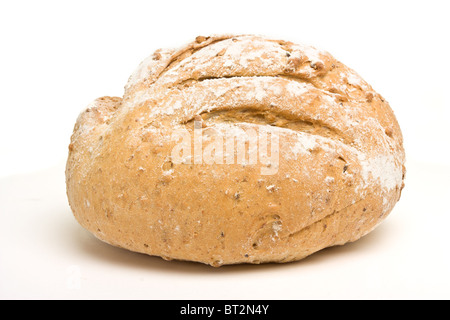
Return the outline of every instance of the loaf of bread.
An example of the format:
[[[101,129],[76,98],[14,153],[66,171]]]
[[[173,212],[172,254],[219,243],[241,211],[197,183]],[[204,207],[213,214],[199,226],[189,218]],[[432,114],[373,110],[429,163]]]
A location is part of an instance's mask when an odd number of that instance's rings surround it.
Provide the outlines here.
[[[256,36],[246,35],[201,37],[179,49],[158,50],[140,64],[127,83],[123,97],[103,97],[96,100],[78,117],[71,140],[66,171],[67,194],[73,214],[81,225],[100,239],[112,245],[167,259],[195,261],[215,266],[244,263],[288,262],[302,259],[324,248],[354,241],[369,233],[387,217],[400,197],[405,173],[402,134],[394,114],[386,100],[357,74],[327,53],[308,46]]]

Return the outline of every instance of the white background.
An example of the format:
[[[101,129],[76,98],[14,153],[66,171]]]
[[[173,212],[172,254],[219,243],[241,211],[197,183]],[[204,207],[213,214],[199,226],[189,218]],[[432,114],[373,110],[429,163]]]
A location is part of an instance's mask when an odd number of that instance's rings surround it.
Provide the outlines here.
[[[450,210],[448,206],[450,173],[449,147],[450,105],[448,76],[450,55],[448,33],[450,29],[448,1],[229,1],[2,1],[0,8],[0,299],[97,299],[101,298],[138,299],[407,299],[450,298],[450,266],[448,226],[450,222]],[[111,247],[97,240],[78,225],[72,216],[65,197],[64,167],[70,135],[78,113],[95,98],[106,95],[121,96],[128,77],[141,61],[160,47],[177,47],[200,36],[224,33],[257,34],[314,45],[329,52],[356,71],[390,102],[404,132],[408,174],[403,196],[390,217],[370,235],[353,244],[325,250],[303,261],[284,265],[230,266],[217,269],[194,263],[165,261]]]

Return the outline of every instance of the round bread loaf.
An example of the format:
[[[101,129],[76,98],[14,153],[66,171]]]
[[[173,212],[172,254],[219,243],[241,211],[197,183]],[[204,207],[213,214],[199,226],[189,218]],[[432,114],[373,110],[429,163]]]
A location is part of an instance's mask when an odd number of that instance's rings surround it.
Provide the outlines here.
[[[389,103],[357,74],[327,53],[308,46],[256,36],[202,36],[180,49],[158,50],[140,64],[127,83],[123,97],[104,97],[96,100],[78,117],[71,140],[66,171],[67,194],[72,211],[81,225],[100,239],[112,245],[163,258],[202,262],[214,266],[242,263],[286,262],[299,260],[321,249],[354,241],[369,233],[389,214],[400,197],[405,173],[402,134]]]

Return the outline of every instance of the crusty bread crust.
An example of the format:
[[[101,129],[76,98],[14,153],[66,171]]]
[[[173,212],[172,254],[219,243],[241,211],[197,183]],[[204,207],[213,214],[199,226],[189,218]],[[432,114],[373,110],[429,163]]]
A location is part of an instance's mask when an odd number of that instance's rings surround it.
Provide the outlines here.
[[[301,259],[323,248],[357,240],[372,230],[389,214],[400,197],[405,173],[405,159],[401,131],[389,104],[352,70],[333,58],[329,53],[307,46],[250,35],[239,36],[198,37],[195,41],[177,50],[159,50],[141,63],[126,84],[124,98],[106,97],[97,99],[78,118],[71,141],[66,171],[67,192],[72,211],[80,224],[100,239],[118,247],[170,259],[197,261],[215,266],[240,263],[286,262]],[[271,164],[198,164],[174,163],[171,154],[176,142],[169,138],[174,131],[182,128],[192,133],[196,119],[202,122],[203,131],[210,136],[223,135],[226,128],[254,128],[279,135],[280,153],[276,174],[262,176],[261,169]]]

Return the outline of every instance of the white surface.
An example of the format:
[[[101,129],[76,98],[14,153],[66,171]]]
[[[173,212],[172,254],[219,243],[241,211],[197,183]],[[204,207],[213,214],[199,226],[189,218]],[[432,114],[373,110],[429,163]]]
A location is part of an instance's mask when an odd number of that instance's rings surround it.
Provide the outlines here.
[[[447,204],[450,191],[449,131],[450,101],[447,94],[450,51],[446,33],[449,28],[447,1],[377,1],[370,4],[364,1],[277,1],[178,2],[120,1],[79,1],[75,4],[58,1],[20,1],[0,3],[0,28],[2,35],[0,86],[2,93],[0,131],[0,298],[50,298],[241,299],[390,298],[450,298],[450,274],[449,238],[450,210]],[[301,262],[282,265],[232,266],[216,269],[195,263],[169,262],[111,247],[97,240],[79,226],[72,216],[65,197],[64,164],[70,135],[78,113],[95,98],[104,95],[121,96],[128,77],[141,61],[159,47],[179,46],[197,36],[217,33],[256,33],[315,45],[330,52],[359,73],[390,102],[402,127],[408,159],[406,187],[402,198],[389,218],[375,231],[356,243],[325,250]]]
[[[111,298],[119,299],[361,299],[450,298],[450,260],[448,252],[449,238],[448,228],[450,212],[446,205],[450,186],[442,181],[450,181],[450,166],[432,166],[425,164],[410,163],[407,185],[401,200],[390,217],[368,236],[354,243],[324,250],[302,261],[283,265],[274,264],[253,266],[249,265],[214,268],[202,264],[164,260],[115,248],[98,240],[79,226],[72,216],[65,197],[63,165],[34,174],[5,178],[0,181],[0,201],[2,208],[2,222],[0,226],[1,247],[0,280],[0,298],[89,299]]]

